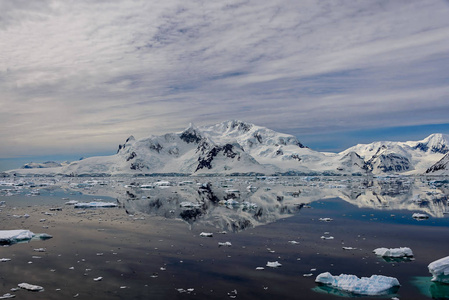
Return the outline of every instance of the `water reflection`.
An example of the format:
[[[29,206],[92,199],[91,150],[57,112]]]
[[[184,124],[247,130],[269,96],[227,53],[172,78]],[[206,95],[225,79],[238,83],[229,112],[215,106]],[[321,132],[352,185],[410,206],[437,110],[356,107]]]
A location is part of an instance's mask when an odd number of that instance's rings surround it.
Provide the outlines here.
[[[111,196],[131,215],[139,213],[162,216],[166,218],[179,218],[191,225],[197,223],[208,224],[227,231],[240,231],[247,228],[269,223],[291,216],[314,201],[329,198],[339,198],[358,207],[382,210],[407,210],[411,212],[422,212],[437,218],[443,218],[448,212],[449,181],[447,178],[407,177],[268,177],[165,177],[161,179],[151,177],[70,178],[23,178],[5,179],[0,182],[0,195],[5,196],[15,195],[19,193],[30,195],[44,189],[49,189],[55,186],[60,187],[71,193],[81,192],[86,195]]]

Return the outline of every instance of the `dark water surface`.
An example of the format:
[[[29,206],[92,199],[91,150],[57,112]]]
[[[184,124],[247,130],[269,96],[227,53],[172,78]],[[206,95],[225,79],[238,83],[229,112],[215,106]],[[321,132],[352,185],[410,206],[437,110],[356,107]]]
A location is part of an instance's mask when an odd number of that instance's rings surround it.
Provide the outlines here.
[[[0,213],[1,229],[29,229],[36,233],[45,232],[54,235],[52,239],[14,245],[0,248],[0,258],[11,258],[11,262],[0,262],[0,297],[22,281],[45,287],[45,292],[15,291],[16,299],[65,299],[74,297],[80,299],[224,299],[228,298],[245,299],[343,299],[344,292],[319,287],[314,281],[316,276],[323,272],[353,274],[359,277],[376,274],[396,277],[402,285],[397,292],[381,297],[361,297],[367,299],[392,298],[411,299],[449,299],[448,286],[431,283],[427,266],[430,262],[449,255],[449,221],[447,217],[434,217],[421,221],[413,220],[411,210],[402,209],[358,207],[338,198],[314,201],[291,214],[285,215],[271,223],[224,234],[210,223],[195,223],[137,213],[131,216],[122,208],[88,210],[84,212],[66,206],[54,216],[42,214],[51,206],[63,203],[62,197],[74,199],[80,194],[56,189],[34,197],[19,195],[0,198],[8,202]],[[378,247],[410,247],[416,256],[410,261],[386,261],[371,252]],[[29,218],[14,218],[10,215],[16,211],[30,214]],[[278,268],[265,267],[268,261],[277,261],[283,265]],[[232,247],[219,247],[218,242],[232,242]],[[200,232],[212,232],[214,237],[200,237]],[[42,205],[36,207],[38,196],[46,199]],[[46,252],[36,252],[32,249],[44,247]],[[322,235],[335,237],[330,240],[321,239]],[[326,222],[318,220],[326,217],[334,220]],[[341,247],[352,247],[357,249],[345,250]],[[101,275],[102,281],[93,281]],[[100,197],[108,201],[115,198]],[[264,266],[264,271],[255,269]],[[10,208],[17,205],[17,211]],[[297,241],[299,245],[288,242]]]

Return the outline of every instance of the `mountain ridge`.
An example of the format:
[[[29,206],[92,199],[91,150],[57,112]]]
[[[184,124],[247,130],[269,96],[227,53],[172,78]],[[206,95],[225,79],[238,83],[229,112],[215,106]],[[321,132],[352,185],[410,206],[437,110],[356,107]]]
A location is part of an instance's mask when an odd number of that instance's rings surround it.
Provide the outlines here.
[[[198,127],[191,123],[186,129],[177,133],[168,133],[158,136],[154,135],[138,140],[131,135],[124,143],[119,145],[116,155],[92,157],[67,164],[45,168],[40,164],[38,169],[31,168],[8,171],[20,174],[44,174],[85,175],[94,174],[109,175],[128,174],[135,175],[168,174],[201,175],[212,174],[298,174],[361,175],[402,174],[406,175],[429,174],[438,171],[438,174],[449,175],[448,164],[441,164],[433,168],[449,151],[449,135],[441,134],[433,134],[420,141],[396,142],[386,141],[355,145],[339,153],[328,153],[315,151],[305,146],[295,136],[277,132],[267,128],[238,120],[231,120],[216,124]]]

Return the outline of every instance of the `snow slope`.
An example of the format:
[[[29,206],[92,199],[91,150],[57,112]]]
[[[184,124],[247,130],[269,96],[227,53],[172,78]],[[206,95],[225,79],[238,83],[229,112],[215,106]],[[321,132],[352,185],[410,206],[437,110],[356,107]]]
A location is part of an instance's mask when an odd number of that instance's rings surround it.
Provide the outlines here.
[[[60,166],[48,165],[44,168],[40,167],[14,170],[18,174],[110,175],[127,174],[162,174],[173,173],[189,175],[194,174],[246,174],[255,173],[272,174],[276,173],[297,174],[422,174],[449,152],[449,136],[441,134],[434,134],[420,141],[410,142],[378,142],[352,147],[340,153],[322,153],[306,147],[294,136],[277,132],[254,124],[233,120],[213,125],[198,127],[192,124],[182,132],[153,136],[138,140],[131,136],[123,144],[119,145],[117,153],[110,156],[92,157]]]

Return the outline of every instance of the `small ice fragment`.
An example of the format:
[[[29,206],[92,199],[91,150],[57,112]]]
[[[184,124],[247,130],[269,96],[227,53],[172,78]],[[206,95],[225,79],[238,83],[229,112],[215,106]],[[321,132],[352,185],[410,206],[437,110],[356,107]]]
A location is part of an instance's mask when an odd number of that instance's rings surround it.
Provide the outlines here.
[[[415,213],[411,216],[415,219],[419,220],[428,219],[429,217],[429,215],[422,213]]]
[[[35,248],[37,249],[33,249],[33,251],[38,252],[44,252],[47,250],[44,248]]]
[[[268,267],[275,268],[282,266],[282,264],[281,264],[277,261],[273,261],[275,262],[267,262],[266,266]]]
[[[326,217],[327,218],[319,218],[319,221],[328,222],[330,222],[334,219],[330,218]]]
[[[303,277],[309,277],[313,276],[313,273],[306,273],[308,274],[303,274]]]
[[[1,257],[0,262],[4,262],[11,261],[11,259],[9,258],[2,258]]]
[[[19,286],[17,287],[31,291],[42,291],[43,289],[43,287],[39,286],[26,283],[21,283],[17,285]]]
[[[103,256],[103,253],[96,253],[97,256]]]
[[[128,287],[126,286],[120,286],[120,289],[126,289]]]
[[[2,296],[0,296],[0,299],[8,299],[13,298],[16,296],[13,294],[7,293]]]
[[[100,276],[100,277],[95,278],[92,280],[96,281],[100,281],[104,278]]]
[[[299,244],[299,242],[292,240],[293,241],[288,241],[288,243],[295,245]]]
[[[228,293],[228,296],[231,298],[236,298],[237,296],[237,290],[236,289]]]
[[[399,248],[378,248],[373,250],[374,253],[379,256],[386,257],[396,257],[394,258],[403,257],[414,257],[413,253],[411,249],[407,247],[401,247]]]
[[[343,250],[355,250],[358,248],[348,247],[342,247]]]
[[[77,203],[73,206],[76,208],[108,208],[117,207],[117,205],[116,203],[108,202],[97,202],[93,201],[95,202],[81,203]]]
[[[428,265],[429,272],[433,275],[432,281],[436,281],[444,283],[449,283],[449,256],[442,258],[433,262]]]
[[[256,267],[256,270],[264,270],[264,267]]]
[[[372,275],[370,278],[366,277],[358,278],[357,276],[353,275],[342,274],[338,276],[334,276],[328,272],[317,275],[315,282],[334,287],[334,288],[356,294],[373,296],[387,294],[390,289],[394,287],[400,286],[399,282],[396,278],[379,275]]]
[[[332,240],[335,238],[332,236],[321,236],[321,239],[326,240]]]
[[[224,246],[226,246],[229,247],[233,245],[229,242],[218,242],[219,247]]]
[[[200,235],[202,237],[213,237],[213,233],[201,232]]]

